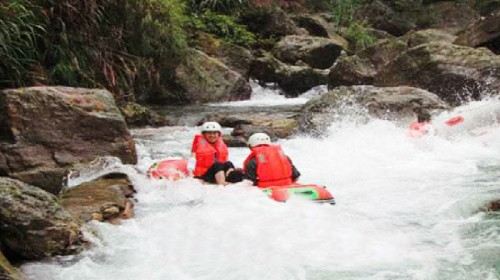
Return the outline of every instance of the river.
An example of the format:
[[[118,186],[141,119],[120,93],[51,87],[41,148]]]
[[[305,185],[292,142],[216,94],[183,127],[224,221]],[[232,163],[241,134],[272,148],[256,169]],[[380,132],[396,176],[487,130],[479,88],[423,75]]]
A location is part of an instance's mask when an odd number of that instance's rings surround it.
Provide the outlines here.
[[[500,130],[498,123],[483,125],[480,133],[462,132],[432,135],[416,139],[407,136],[406,127],[393,122],[375,119],[361,123],[352,118],[331,124],[324,139],[301,135],[279,142],[302,174],[300,181],[326,185],[336,198],[337,205],[319,205],[297,199],[282,204],[272,201],[257,189],[244,182],[226,187],[206,186],[190,178],[175,182],[149,180],[143,175],[150,163],[167,156],[189,156],[191,140],[198,128],[191,126],[138,129],[133,131],[139,153],[139,163],[135,166],[117,166],[129,174],[137,189],[136,217],[119,225],[91,222],[88,237],[94,241],[92,248],[76,256],[61,257],[23,265],[22,269],[29,279],[122,279],[284,279],[500,279],[500,214],[479,211],[487,202],[500,197]],[[277,105],[286,103],[301,104],[309,98],[286,100],[268,92],[255,95],[252,101],[221,104],[225,106],[252,106]],[[465,113],[496,104],[493,99],[468,104],[456,109]],[[245,148],[230,148],[230,159],[239,167],[249,151]]]

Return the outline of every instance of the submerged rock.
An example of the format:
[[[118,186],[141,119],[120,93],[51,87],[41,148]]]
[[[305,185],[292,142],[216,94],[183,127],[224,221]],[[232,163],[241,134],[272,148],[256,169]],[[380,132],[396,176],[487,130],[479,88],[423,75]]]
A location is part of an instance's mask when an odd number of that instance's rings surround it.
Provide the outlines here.
[[[286,63],[295,64],[299,61],[302,61],[313,68],[325,69],[331,67],[343,49],[347,48],[347,41],[342,41],[321,37],[305,36],[291,35],[283,38],[275,45],[273,52],[277,58]]]
[[[230,69],[218,59],[211,57],[198,50],[190,49],[187,59],[184,63],[177,67],[175,73],[176,81],[184,91],[184,94],[187,101],[198,104],[210,102],[230,101],[248,99],[251,93],[251,88],[247,80],[238,73]]]
[[[85,222],[92,220],[115,222],[119,219],[125,219],[133,217],[133,202],[131,198],[135,191],[131,183],[125,174],[121,174],[113,173],[68,189],[61,194],[61,204],[72,216]]]
[[[78,222],[74,219],[61,206],[55,196],[39,188],[28,185],[20,181],[0,176],[0,242],[11,252],[16,256],[23,259],[36,260],[55,255],[62,255],[71,254],[79,251],[83,242]]]
[[[299,123],[301,131],[310,132],[321,135],[334,120],[343,118],[349,114],[356,114],[362,116],[367,116],[369,115],[385,119],[397,119],[414,117],[414,112],[419,109],[433,110],[438,109],[446,109],[447,105],[434,94],[421,89],[409,87],[385,87],[363,86],[353,86],[349,87],[338,87],[319,97],[311,99],[305,106],[299,119]]]
[[[127,128],[125,121],[118,108],[111,93],[106,90],[63,87],[32,87],[26,88],[4,90],[0,92],[0,107],[3,112],[0,116],[0,176],[9,176],[42,188],[57,195],[62,186],[63,175],[73,163],[90,161],[99,156],[109,155],[119,157],[123,162],[132,164],[136,163],[136,154],[134,142]]]
[[[486,49],[477,49],[440,42],[434,42],[427,44],[423,44],[407,50],[380,70],[375,79],[375,85],[382,86],[388,86],[407,85],[422,88],[432,92],[451,104],[457,104],[472,99],[478,99],[486,94],[497,94],[500,89],[500,58]]]

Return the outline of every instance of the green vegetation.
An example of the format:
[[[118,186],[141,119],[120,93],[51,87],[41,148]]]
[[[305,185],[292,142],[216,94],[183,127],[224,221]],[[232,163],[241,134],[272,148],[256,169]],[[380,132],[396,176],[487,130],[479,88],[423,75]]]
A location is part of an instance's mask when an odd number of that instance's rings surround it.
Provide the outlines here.
[[[332,12],[335,24],[339,29],[342,27],[347,27],[343,33],[346,38],[353,46],[357,50],[365,48],[375,42],[375,38],[369,33],[369,25],[362,21],[356,19],[356,12],[366,0],[333,0],[333,10]]]
[[[146,91],[152,94],[163,94],[171,88],[172,69],[182,60],[186,45],[184,26],[186,19],[183,3],[178,0],[130,0],[126,1],[112,0],[91,0],[87,1],[71,0],[7,0],[0,3],[0,72],[0,88],[39,84],[48,84],[90,87],[105,87],[115,92],[118,101],[134,101],[134,93]]]
[[[210,11],[207,11],[199,15],[195,16],[191,20],[191,24],[194,29],[203,31],[215,35],[220,38],[221,38],[227,42],[248,47],[254,44],[256,40],[255,35],[247,30],[245,26],[237,23],[236,22],[234,17],[215,13]]]
[[[16,84],[18,80],[20,85],[26,75],[27,77],[36,65],[39,55],[36,48],[37,41],[41,39],[45,33],[44,27],[37,21],[37,15],[31,10],[27,1],[11,1],[4,4],[0,4],[0,87],[4,87],[12,84]]]

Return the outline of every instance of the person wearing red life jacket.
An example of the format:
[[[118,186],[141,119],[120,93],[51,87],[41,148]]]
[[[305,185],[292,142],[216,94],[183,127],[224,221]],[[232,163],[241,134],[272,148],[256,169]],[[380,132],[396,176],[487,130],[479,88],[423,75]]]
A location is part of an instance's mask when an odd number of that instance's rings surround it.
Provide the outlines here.
[[[296,181],[300,174],[300,173],[295,167],[289,157],[285,155],[281,148],[281,146],[276,144],[271,144],[271,139],[266,133],[255,133],[249,137],[248,144],[251,151],[250,155],[245,160],[243,165],[246,179],[250,180],[259,187],[263,188],[273,186],[284,186],[289,185]]]
[[[428,112],[424,111],[420,111],[417,115],[417,121],[414,122],[410,124],[409,129],[409,135],[412,137],[420,137],[424,135],[428,134],[432,127],[431,122],[430,124],[431,119],[431,115]]]
[[[192,145],[192,153],[196,160],[195,168],[193,172],[194,177],[201,179],[206,182],[222,185],[227,185],[228,181],[226,177],[234,170],[234,166],[232,162],[228,161],[228,149],[221,136],[222,134],[221,126],[216,122],[206,122],[202,125],[201,134],[195,135]]]

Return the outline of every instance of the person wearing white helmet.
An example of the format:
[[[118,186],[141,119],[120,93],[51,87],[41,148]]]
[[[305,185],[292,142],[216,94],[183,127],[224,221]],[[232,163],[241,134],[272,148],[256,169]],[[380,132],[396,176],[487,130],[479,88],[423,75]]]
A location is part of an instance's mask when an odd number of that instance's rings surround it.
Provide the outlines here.
[[[253,181],[254,185],[264,188],[274,186],[282,186],[289,185],[296,181],[300,174],[288,156],[286,156],[282,150],[280,145],[272,144],[269,136],[265,133],[255,133],[248,138],[248,145],[251,150],[250,154],[245,160],[243,165],[246,179]]]
[[[228,159],[228,149],[222,138],[222,130],[220,125],[216,122],[204,122],[201,128],[201,134],[195,135],[191,150],[196,160],[195,168],[192,174],[196,177],[210,183],[215,183],[221,185],[226,185],[227,183],[226,177],[234,170],[234,166]]]

